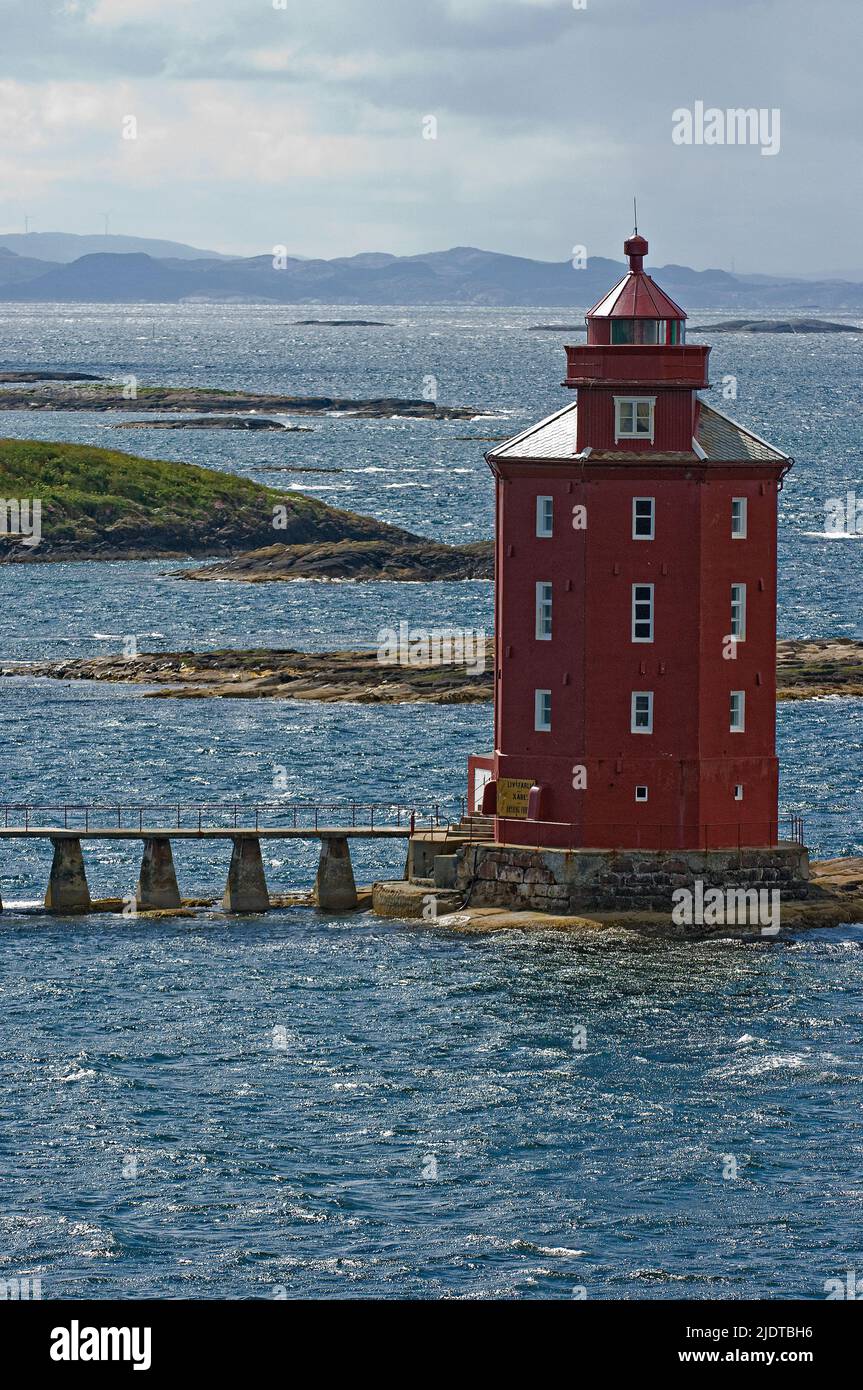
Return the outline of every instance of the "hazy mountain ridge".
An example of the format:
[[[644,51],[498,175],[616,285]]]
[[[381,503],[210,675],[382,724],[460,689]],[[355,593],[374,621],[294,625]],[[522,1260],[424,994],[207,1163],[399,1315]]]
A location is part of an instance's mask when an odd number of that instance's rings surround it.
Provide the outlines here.
[[[274,268],[272,255],[225,259],[175,243],[151,243],[159,247],[170,247],[174,254],[155,257],[144,250],[127,251],[97,250],[70,260],[49,260],[18,254],[5,243],[16,239],[0,237],[0,300],[7,302],[157,303],[199,300],[282,303],[387,305],[444,304],[496,307],[587,307],[601,297],[625,271],[624,262],[592,256],[582,270],[567,262],[545,262],[463,246],[409,257],[373,252],[328,260],[287,256],[282,268]],[[834,280],[817,282],[767,276],[738,276],[717,268],[699,271],[681,264],[649,267],[665,290],[689,309],[796,309],[863,310],[863,284]],[[65,234],[29,234],[28,248],[35,236],[61,237]],[[102,245],[120,238],[90,238]],[[148,245],[146,239],[127,238],[131,242]]]
[[[125,254],[143,252],[156,258],[227,260],[234,258],[218,251],[193,247],[185,243],[168,240],[108,233],[87,235],[61,232],[0,233],[0,246],[18,254],[56,263],[67,263],[88,254],[101,253]]]

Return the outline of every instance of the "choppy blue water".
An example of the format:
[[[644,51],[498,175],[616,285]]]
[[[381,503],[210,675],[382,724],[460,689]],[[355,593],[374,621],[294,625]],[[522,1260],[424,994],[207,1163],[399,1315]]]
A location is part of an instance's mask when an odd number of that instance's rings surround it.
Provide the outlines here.
[[[26,910],[44,891],[49,855],[39,844],[0,844],[0,1002],[3,1014],[1,1278],[41,1276],[44,1297],[188,1297],[351,1296],[609,1298],[822,1297],[824,1280],[861,1266],[861,929],[851,927],[752,943],[632,943],[607,932],[585,941],[505,933],[477,940],[362,915],[339,920],[302,909],[252,921],[50,921]],[[454,541],[490,535],[493,496],[480,442],[462,436],[509,433],[564,402],[562,335],[530,333],[532,322],[575,322],[571,311],[344,311],[392,321],[384,330],[290,328],[309,308],[1,306],[2,368],[42,364],[166,381],[349,395],[420,395],[433,374],[443,401],[472,404],[495,417],[468,422],[316,420],[314,434],[248,435],[117,431],[111,415],[2,415],[3,434],[92,442],[223,467]],[[139,689],[17,680],[0,683],[3,801],[272,800],[274,768],[287,768],[287,798],[436,799],[462,793],[466,754],[489,745],[490,709],[151,700]],[[144,650],[227,645],[369,646],[390,622],[492,628],[490,585],[192,585],[170,578],[171,563],[0,568],[0,659],[116,651],[130,633]],[[862,487],[856,409],[862,348],[856,338],[716,338],[711,377],[737,376],[738,400],[716,403],[796,456],[782,499],[780,628],[784,636],[859,635],[861,538],[825,538],[825,500]],[[781,704],[782,810],[801,812],[817,854],[861,853],[863,700]],[[133,845],[87,847],[91,889],[126,894],[137,876]],[[174,850],[184,892],[220,891],[228,852],[189,844]],[[308,886],[315,867],[313,844],[267,850],[271,888]],[[354,854],[358,879],[400,872],[403,848],[380,842]],[[273,467],[336,468],[338,473],[270,472]],[[586,1050],[572,1048],[577,1027],[587,1028]]]

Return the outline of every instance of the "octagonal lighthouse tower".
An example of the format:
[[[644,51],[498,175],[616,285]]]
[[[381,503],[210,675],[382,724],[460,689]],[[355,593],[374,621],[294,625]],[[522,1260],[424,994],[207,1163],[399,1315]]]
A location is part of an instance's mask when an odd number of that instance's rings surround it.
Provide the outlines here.
[[[495,815],[495,841],[512,844],[609,849],[689,849],[776,846],[778,762],[775,756],[777,495],[792,459],[698,397],[707,382],[708,346],[685,344],[685,314],[642,269],[649,244],[637,233],[624,243],[630,271],[587,315],[587,345],[567,348],[567,385],[577,400],[485,455],[496,479],[496,651],[495,746],[493,756],[470,759],[470,809]]]

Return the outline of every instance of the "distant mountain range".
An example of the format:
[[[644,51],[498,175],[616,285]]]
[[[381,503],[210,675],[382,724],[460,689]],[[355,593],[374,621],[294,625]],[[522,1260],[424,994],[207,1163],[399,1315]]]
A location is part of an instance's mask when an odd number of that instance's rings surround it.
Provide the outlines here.
[[[273,256],[229,257],[175,243],[123,237],[74,237],[57,232],[0,236],[0,302],[142,303],[223,302],[410,306],[419,304],[546,307],[587,307],[601,297],[625,271],[624,262],[593,256],[582,270],[568,263],[546,262],[465,247],[413,256],[369,253],[327,260],[289,256],[282,268],[274,268]],[[863,312],[863,283],[841,280],[807,281],[763,275],[734,275],[722,270],[697,271],[686,266],[671,264],[650,269],[664,289],[688,309],[727,310],[772,308]]]
[[[83,235],[59,232],[0,234],[0,246],[22,256],[34,257],[44,261],[67,263],[89,254],[112,253],[121,254],[142,252],[156,258],[228,260],[234,258],[215,251],[199,249],[180,242],[124,235],[104,234]]]

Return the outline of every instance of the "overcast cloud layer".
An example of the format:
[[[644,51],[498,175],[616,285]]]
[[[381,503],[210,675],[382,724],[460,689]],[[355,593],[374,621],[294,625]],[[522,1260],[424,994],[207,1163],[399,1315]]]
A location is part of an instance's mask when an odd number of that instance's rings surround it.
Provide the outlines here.
[[[582,243],[590,254],[617,255],[630,226],[633,192],[655,261],[804,274],[840,271],[861,273],[860,82],[863,11],[859,0],[585,0],[581,10],[570,0],[29,0],[0,0],[0,230],[30,230],[102,231],[106,212],[113,232],[169,237],[220,250],[255,254],[282,243],[295,253],[330,256],[379,249],[406,254],[464,244],[561,261]],[[764,157],[757,146],[673,144],[672,113],[702,100],[708,107],[780,108],[781,148]],[[136,119],[137,139],[123,139],[130,115]]]

